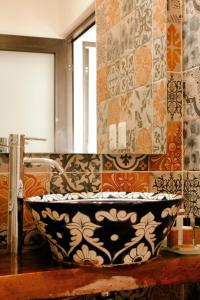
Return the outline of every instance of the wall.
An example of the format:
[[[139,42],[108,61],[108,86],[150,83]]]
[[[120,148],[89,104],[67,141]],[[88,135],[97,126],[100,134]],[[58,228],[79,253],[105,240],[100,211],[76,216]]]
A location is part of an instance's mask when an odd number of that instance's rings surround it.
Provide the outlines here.
[[[167,79],[166,66],[166,30],[167,0],[151,0],[146,1],[120,0],[101,0],[96,2],[97,42],[97,100],[98,136],[98,153],[122,153],[161,154],[166,153],[166,125],[167,119],[166,102],[167,98],[166,91],[166,83]]]

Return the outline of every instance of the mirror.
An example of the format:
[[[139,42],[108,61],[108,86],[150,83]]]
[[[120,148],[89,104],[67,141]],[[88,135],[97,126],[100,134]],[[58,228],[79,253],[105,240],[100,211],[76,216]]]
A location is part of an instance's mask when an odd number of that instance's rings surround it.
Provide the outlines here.
[[[88,70],[96,65],[96,55],[93,50],[96,44],[91,45],[90,43],[95,43],[96,35],[89,39],[88,36],[81,40],[80,46],[82,51],[76,60],[79,65],[78,71],[85,86],[82,86],[81,90],[84,94],[83,101],[85,106],[81,107],[79,102],[76,109],[74,109],[75,117],[72,116],[73,107],[71,100],[67,101],[68,85],[69,68],[68,59],[71,50],[66,39],[59,39],[22,36],[19,31],[17,36],[0,34],[0,100],[2,109],[0,113],[0,152],[5,152],[6,148],[2,146],[8,143],[8,137],[10,133],[20,134],[47,139],[47,142],[30,142],[26,146],[26,152],[57,152],[61,153],[68,152],[95,152],[96,140],[90,151],[87,145],[87,132],[91,136],[90,128],[93,128],[93,134],[94,136],[95,126],[90,126],[90,119],[96,115],[93,108],[92,114],[87,106],[91,101],[89,95],[91,91],[87,83],[93,80],[92,84],[94,84],[95,78],[90,76]],[[74,19],[72,23],[74,27],[85,19],[87,14],[94,10],[94,3],[90,0],[84,1],[76,0],[67,11],[72,10]],[[79,92],[77,97],[80,101],[80,88],[74,85],[74,91]],[[65,1],[61,1],[58,7],[62,12],[61,5],[67,5]],[[79,117],[78,128],[72,120]],[[78,136],[73,139],[73,129]],[[78,43],[78,39],[75,38],[74,45]],[[93,99],[97,91],[93,90]],[[23,0],[20,0],[19,6],[23,4]],[[93,67],[93,74],[97,72]],[[80,125],[80,118],[84,119]],[[74,140],[75,147],[71,146]],[[82,136],[79,135],[82,130]],[[75,14],[75,6],[77,10]]]

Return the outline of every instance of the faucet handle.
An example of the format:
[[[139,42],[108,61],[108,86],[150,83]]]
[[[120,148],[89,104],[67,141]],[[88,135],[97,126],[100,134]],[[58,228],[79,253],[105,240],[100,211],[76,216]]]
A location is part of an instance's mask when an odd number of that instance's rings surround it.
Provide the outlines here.
[[[47,141],[47,139],[45,138],[31,137],[26,137],[25,135],[25,140],[29,140],[42,141]]]

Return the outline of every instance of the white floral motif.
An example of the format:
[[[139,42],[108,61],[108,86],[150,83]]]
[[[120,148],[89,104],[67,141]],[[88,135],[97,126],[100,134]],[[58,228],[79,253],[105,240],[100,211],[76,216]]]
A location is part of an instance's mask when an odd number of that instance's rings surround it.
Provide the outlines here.
[[[79,243],[81,243],[82,239],[84,239],[89,243],[96,247],[102,251],[111,259],[111,256],[108,250],[103,247],[103,242],[100,242],[98,238],[93,237],[96,228],[102,227],[99,225],[97,225],[91,222],[89,217],[86,215],[80,212],[78,212],[73,218],[71,223],[67,224],[66,227],[71,230],[70,231],[71,237],[71,241],[70,245],[71,247],[68,253],[68,255],[70,254]]]
[[[137,216],[135,212],[127,213],[126,211],[122,210],[118,211],[114,208],[111,208],[109,212],[105,211],[98,211],[95,216],[97,220],[101,222],[102,221],[106,218],[111,221],[125,221],[129,219],[131,220],[131,223],[135,223],[136,219]]]
[[[139,223],[133,226],[134,229],[136,229],[135,235],[137,236],[135,237],[145,237],[145,238],[150,244],[152,248],[152,252],[154,252],[155,248],[154,242],[156,239],[155,233],[154,233],[157,226],[158,226],[162,223],[161,222],[157,222],[153,219],[155,219],[154,215],[150,212],[149,213],[142,217]]]
[[[37,227],[40,231],[46,238],[48,241],[52,252],[55,257],[60,260],[63,260],[63,257],[67,255],[66,252],[63,247],[61,247],[58,243],[52,236],[52,235],[46,233],[46,228],[47,224],[41,221],[39,213],[32,209],[32,214],[34,218],[35,222],[35,223]]]
[[[172,207],[168,207],[163,210],[161,214],[162,219],[163,218],[165,218],[169,215],[172,216],[176,216],[178,211],[179,207],[176,206],[178,205],[172,205]]]
[[[136,248],[131,249],[130,253],[124,257],[124,263],[128,264],[132,263],[141,262],[147,261],[151,256],[151,252],[147,250],[149,249],[148,248],[144,243],[140,243]]]
[[[83,250],[77,250],[75,254],[73,256],[74,261],[79,263],[92,264],[90,263],[95,264],[102,265],[104,261],[102,257],[103,256],[98,256],[96,252],[93,250],[89,250],[88,246],[84,244],[81,249]]]
[[[69,218],[68,214],[64,213],[60,215],[59,214],[57,211],[53,210],[53,212],[50,208],[46,208],[46,210],[43,210],[41,214],[42,214],[43,218],[45,218],[50,217],[52,220],[61,221],[64,219],[64,220],[67,224],[69,222]]]

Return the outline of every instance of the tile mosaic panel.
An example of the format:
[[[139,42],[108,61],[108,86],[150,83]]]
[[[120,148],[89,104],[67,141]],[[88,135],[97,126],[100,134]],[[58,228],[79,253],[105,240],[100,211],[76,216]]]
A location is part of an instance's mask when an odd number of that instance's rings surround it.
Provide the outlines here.
[[[50,186],[50,192],[53,193],[59,193],[80,192],[100,192],[101,190],[101,174],[99,173],[82,173],[76,172],[78,173],[66,173],[62,175],[52,174]]]
[[[177,121],[182,119],[183,101],[183,86],[182,77],[181,73],[168,73],[167,92],[167,111],[168,115],[167,116],[168,120]]]
[[[184,13],[183,34],[183,69],[186,70],[196,66],[200,65],[200,34],[199,36],[200,28],[200,9],[199,2],[196,0],[185,0],[184,3]]]
[[[138,156],[129,154],[113,155],[106,154],[108,155],[102,155],[103,165],[103,171],[147,171],[148,169],[148,158],[146,155],[142,155]]]
[[[97,98],[98,103],[97,108],[98,130],[98,153],[141,153],[145,154],[154,153],[164,153],[166,146],[166,133],[165,124],[153,124],[152,93],[152,83],[166,78],[166,8],[167,0],[115,0],[103,1],[97,5],[97,19],[102,18],[103,12],[106,19],[106,30],[97,30],[97,61],[98,65],[97,78]],[[125,122],[126,140],[123,145],[118,139],[120,130],[118,126],[119,122]],[[111,143],[110,131],[108,127],[109,124],[116,125],[116,143]],[[167,114],[166,110],[161,111],[161,105],[157,106],[154,117],[159,110],[159,117],[163,113]],[[101,106],[102,101],[109,104],[104,106],[106,123],[102,115],[103,109],[98,107]],[[125,111],[123,108],[125,102],[132,107]],[[104,22],[97,20],[97,26],[104,26]],[[121,112],[119,117],[120,100],[117,96],[121,96]],[[149,95],[146,93],[149,88],[151,90]],[[105,50],[108,56],[105,59]],[[134,110],[134,116],[131,111],[137,106]],[[135,90],[141,87],[141,91]],[[139,118],[135,123],[135,117]],[[146,140],[144,144],[144,136]]]
[[[99,172],[100,170],[100,155],[96,154],[50,154],[50,158],[57,161],[63,168],[65,172],[79,172],[81,173],[86,172],[84,173]]]
[[[152,5],[153,1],[151,0],[141,1],[143,0],[136,0],[135,13],[135,47],[139,47],[144,44],[150,41],[152,37]]]
[[[160,172],[155,172],[150,174],[150,186],[149,190],[150,192],[154,192],[163,193],[161,192],[167,193],[178,194],[182,194],[182,173],[180,172],[164,172],[166,173]]]
[[[103,174],[102,172],[102,191],[112,191],[112,192],[116,191],[120,192],[121,191],[132,192],[137,191],[144,192],[148,192],[149,188],[149,174],[147,173],[132,173],[134,172],[126,173],[108,173],[104,172]]]
[[[153,155],[149,156],[149,170],[154,171],[181,171],[182,169],[182,123],[180,122],[168,122],[167,129],[168,127],[167,140],[167,154],[165,155]]]
[[[189,171],[190,170],[200,170],[200,119],[196,119],[198,120],[186,121],[184,123],[184,133],[183,131],[184,137],[184,169]]]
[[[96,17],[96,33],[98,37],[104,35],[108,30],[108,25],[107,20],[105,16],[107,15],[107,8],[108,8],[107,4],[107,0],[97,0],[95,1],[96,7],[96,11],[95,9]]]
[[[183,78],[184,96],[185,114],[184,118],[185,120],[189,120],[193,119],[200,118],[200,67],[196,67],[196,68],[190,70],[183,73]]]
[[[190,213],[196,216],[200,216],[200,172],[184,172],[184,205],[185,209],[188,214]]]

